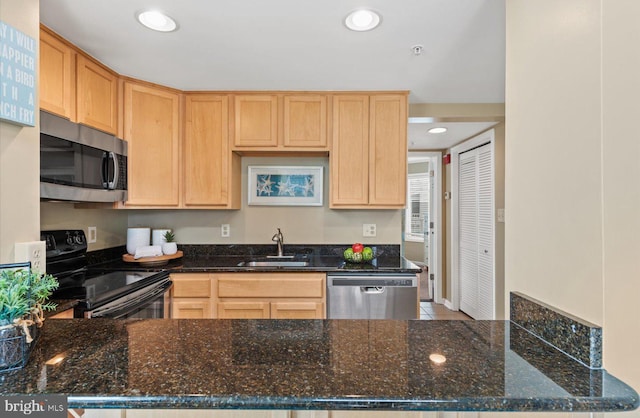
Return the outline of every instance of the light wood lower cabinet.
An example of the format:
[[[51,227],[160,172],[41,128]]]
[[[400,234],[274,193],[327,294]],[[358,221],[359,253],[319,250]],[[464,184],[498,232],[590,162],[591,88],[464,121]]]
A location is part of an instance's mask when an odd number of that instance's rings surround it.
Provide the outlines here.
[[[317,319],[324,318],[324,302],[308,301],[287,302],[280,301],[282,302],[271,302],[271,318],[276,319]]]
[[[218,317],[244,319],[252,318],[273,319],[321,319],[326,317],[325,310],[325,283],[326,275],[322,273],[233,273],[217,275]]]
[[[173,285],[171,292],[171,318],[176,319],[205,319],[216,318],[215,314],[214,303],[212,299],[213,291],[213,284],[211,275],[207,273],[179,273],[177,274],[171,274]]]
[[[206,319],[211,318],[211,313],[212,311],[210,299],[192,299],[180,298],[172,300],[171,317],[175,319]]]
[[[218,274],[196,273],[179,273],[170,275],[173,282],[171,308],[171,317],[178,319],[214,318],[229,319],[321,319],[326,317],[325,273],[226,273]]]
[[[74,318],[74,308],[69,308],[71,309],[67,309],[49,317],[47,318],[50,319],[70,319]]]
[[[270,302],[251,301],[233,302],[235,301],[218,302],[218,318],[223,319],[270,319]]]

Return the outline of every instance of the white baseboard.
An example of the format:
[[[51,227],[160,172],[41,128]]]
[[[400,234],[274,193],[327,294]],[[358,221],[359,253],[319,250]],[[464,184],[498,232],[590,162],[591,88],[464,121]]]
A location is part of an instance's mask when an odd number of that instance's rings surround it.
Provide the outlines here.
[[[447,298],[443,299],[445,307],[451,310],[455,310],[453,308],[453,304],[448,300],[446,299]]]

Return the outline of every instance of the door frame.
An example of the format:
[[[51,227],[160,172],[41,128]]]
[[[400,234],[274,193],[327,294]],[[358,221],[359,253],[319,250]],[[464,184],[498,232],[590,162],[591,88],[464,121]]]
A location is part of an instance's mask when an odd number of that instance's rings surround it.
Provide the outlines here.
[[[490,144],[492,155],[492,180],[494,184],[492,200],[495,213],[495,133],[494,129],[490,129],[462,143],[451,148],[451,233],[449,249],[451,256],[451,300],[445,300],[445,306],[452,310],[459,311],[460,305],[460,290],[459,261],[459,155],[464,152],[488,143]],[[492,263],[492,276],[494,302],[495,298],[496,274],[495,267],[495,221],[494,219],[492,231],[493,236]],[[496,303],[494,303],[493,311],[492,316],[494,319],[496,315]]]
[[[430,260],[434,265],[429,267],[429,276],[434,275],[434,292],[433,299],[435,303],[444,303],[442,269],[443,262],[442,258],[443,250],[443,228],[442,181],[442,157],[443,153],[440,151],[410,151],[410,155],[415,156],[415,161],[429,161],[429,170],[434,172],[434,186],[431,191],[430,200],[430,223],[434,217],[437,221],[434,224],[434,231],[435,239],[431,239],[430,244],[431,253]]]

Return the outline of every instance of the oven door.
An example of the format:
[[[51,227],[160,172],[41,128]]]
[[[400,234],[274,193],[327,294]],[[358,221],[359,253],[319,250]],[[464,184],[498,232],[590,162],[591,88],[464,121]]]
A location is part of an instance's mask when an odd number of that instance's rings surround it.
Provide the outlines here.
[[[171,279],[167,278],[148,286],[134,291],[108,303],[83,313],[85,318],[106,318],[117,319],[140,318],[169,318],[169,291],[172,285]]]

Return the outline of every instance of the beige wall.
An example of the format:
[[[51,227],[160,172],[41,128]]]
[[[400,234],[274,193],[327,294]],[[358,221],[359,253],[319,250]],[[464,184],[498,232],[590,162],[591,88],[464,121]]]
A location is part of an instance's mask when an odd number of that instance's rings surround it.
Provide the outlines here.
[[[639,165],[640,145],[637,121],[640,63],[637,51],[640,35],[637,18],[640,14],[640,2],[633,0],[602,2],[598,0],[512,0],[507,2],[506,167],[506,292],[519,291],[604,327],[604,367],[640,391],[640,358],[637,353],[640,342],[640,279],[640,221]]]
[[[402,210],[334,210],[329,208],[328,158],[317,157],[303,158],[290,158],[242,157],[242,209],[235,211],[201,210],[130,210],[128,222],[130,227],[147,226],[154,228],[167,227],[175,230],[177,242],[195,244],[272,244],[271,238],[278,227],[283,231],[285,243],[298,244],[332,243],[341,244],[355,242],[397,244],[401,244],[401,230]],[[322,207],[295,207],[247,206],[247,166],[251,165],[315,165],[324,167],[324,201]],[[377,236],[373,238],[363,238],[362,233],[362,223],[373,223],[377,225]],[[225,239],[220,236],[221,224],[230,224],[231,236]]]
[[[73,203],[55,202],[42,202],[40,205],[41,211],[40,226],[42,230],[61,229],[82,229],[88,237],[88,226],[96,227],[97,237],[97,242],[88,244],[88,250],[91,251],[118,246],[126,244],[126,231],[128,223],[128,211],[124,210],[75,209]]]
[[[316,244],[331,243],[342,244],[356,242],[386,244],[401,244],[402,210],[329,210],[328,158],[317,157],[309,158],[289,158],[243,157],[242,162],[242,209],[233,211],[221,210],[115,210],[75,209],[73,204],[56,202],[42,204],[42,229],[78,228],[87,231],[87,226],[97,226],[98,243],[89,245],[89,251],[126,244],[126,227],[147,226],[153,228],[173,228],[178,243],[188,244],[270,244],[277,227],[281,227],[286,243],[297,244]],[[249,206],[247,202],[247,167],[249,165],[312,165],[324,167],[324,201],[322,207],[283,207]],[[362,223],[376,223],[378,235],[374,238],[362,238]],[[231,236],[227,238],[220,237],[221,224],[230,224]]]
[[[640,43],[640,27],[637,20],[640,15],[640,3],[636,0],[619,0],[615,2],[604,2],[603,21],[603,44],[602,151],[603,176],[602,181],[603,278],[602,294],[604,307],[603,312],[605,367],[617,376],[630,383],[640,393],[640,360],[638,355],[640,344],[640,193],[640,126],[638,122],[638,98],[640,94],[640,55],[637,48]],[[640,411],[635,411],[634,416],[640,416]]]
[[[36,120],[36,127],[23,127],[0,121],[0,263],[14,262],[14,243],[39,240],[39,138],[39,120]],[[39,0],[0,0],[0,19],[37,40],[39,39]]]

